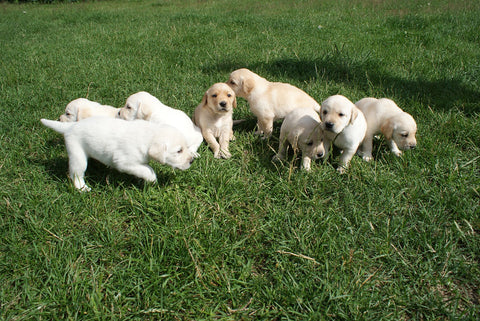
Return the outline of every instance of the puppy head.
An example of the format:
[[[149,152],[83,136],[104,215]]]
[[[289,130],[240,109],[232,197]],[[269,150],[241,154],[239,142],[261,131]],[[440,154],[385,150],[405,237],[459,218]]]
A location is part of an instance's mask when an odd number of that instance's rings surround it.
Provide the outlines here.
[[[417,126],[415,121],[411,115],[405,112],[403,112],[388,119],[381,127],[381,131],[387,139],[394,141],[401,150],[405,150],[414,149],[416,146],[416,136]]]
[[[87,118],[91,116],[91,110],[90,105],[95,103],[85,98],[79,98],[74,100],[67,104],[65,111],[65,113],[59,116],[59,121],[64,122],[75,122]]]
[[[131,120],[138,119],[148,120],[150,118],[152,111],[151,107],[153,102],[156,98],[150,94],[146,92],[139,92],[128,97],[126,101],[125,106],[119,110],[118,114],[119,118],[131,121]]]
[[[241,97],[246,99],[254,88],[256,83],[256,79],[260,77],[251,71],[245,68],[244,68],[233,71],[230,75],[229,79],[227,82],[228,86],[230,86],[238,97]]]
[[[316,159],[324,157],[325,153],[324,140],[324,132],[320,123],[318,123],[313,126],[305,129],[299,136],[297,142],[297,147],[301,150],[303,155],[307,156],[312,159]],[[294,148],[296,146],[291,146]]]
[[[325,130],[332,132],[336,134],[342,132],[345,127],[353,123],[357,117],[359,112],[358,108],[348,99],[341,95],[335,95],[327,98],[321,105],[320,116]]]
[[[236,106],[237,105],[236,100],[235,93],[227,84],[223,83],[216,83],[209,88],[205,94],[202,100],[202,105],[206,108],[208,108],[212,111],[217,114],[222,114],[231,113]]]
[[[174,168],[184,170],[188,169],[193,161],[194,157],[188,148],[186,141],[182,133],[178,130],[169,126],[162,126],[153,142],[148,150],[148,154],[150,158],[157,161],[162,164],[168,165]]]

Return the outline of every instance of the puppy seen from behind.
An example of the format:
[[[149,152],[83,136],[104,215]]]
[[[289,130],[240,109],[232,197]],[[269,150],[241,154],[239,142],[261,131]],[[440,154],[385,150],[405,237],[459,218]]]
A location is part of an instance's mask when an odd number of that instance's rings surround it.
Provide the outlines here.
[[[236,106],[236,99],[234,91],[225,83],[216,83],[209,88],[204,95],[201,102],[196,108],[194,114],[194,122],[201,130],[203,137],[214,154],[214,158],[222,158],[227,159],[231,157],[229,150],[229,142],[234,139],[233,130],[233,110]]]
[[[288,144],[290,144],[294,151],[300,150],[302,155],[302,167],[308,172],[311,168],[311,160],[321,158],[325,156],[324,134],[318,113],[311,108],[298,108],[287,114],[280,129],[279,148],[277,153],[272,160],[281,160],[285,159]]]
[[[148,163],[150,159],[182,170],[188,169],[193,161],[193,155],[188,148],[185,139],[179,130],[171,126],[154,124],[143,120],[127,121],[115,118],[92,117],[81,121],[67,123],[44,119],[40,119],[44,125],[64,135],[66,147],[69,158],[69,175],[75,187],[81,191],[91,191],[84,181],[84,174],[87,168],[88,158],[93,158],[122,172],[136,176],[148,182],[156,182],[156,175]]]

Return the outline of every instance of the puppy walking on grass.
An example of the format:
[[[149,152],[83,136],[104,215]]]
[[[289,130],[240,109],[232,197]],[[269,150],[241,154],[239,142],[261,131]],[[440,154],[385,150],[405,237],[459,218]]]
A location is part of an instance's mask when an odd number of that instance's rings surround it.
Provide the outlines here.
[[[323,158],[325,154],[324,139],[324,134],[318,113],[311,108],[299,108],[288,113],[283,122],[280,130],[279,145],[278,153],[274,156],[273,160],[281,160],[285,159],[287,145],[290,143],[294,151],[300,150],[302,154],[302,166],[308,172],[311,168],[311,160],[316,159]]]
[[[173,127],[165,125],[161,126],[143,120],[129,121],[113,118],[93,117],[77,122],[61,122],[45,119],[41,119],[42,124],[64,135],[66,148],[69,158],[69,175],[75,187],[81,191],[90,191],[84,180],[84,174],[87,168],[88,158],[93,158],[122,172],[136,176],[148,182],[156,182],[156,175],[153,170],[148,164],[149,160],[154,160],[182,170],[188,169],[193,161],[193,157],[181,132]]]

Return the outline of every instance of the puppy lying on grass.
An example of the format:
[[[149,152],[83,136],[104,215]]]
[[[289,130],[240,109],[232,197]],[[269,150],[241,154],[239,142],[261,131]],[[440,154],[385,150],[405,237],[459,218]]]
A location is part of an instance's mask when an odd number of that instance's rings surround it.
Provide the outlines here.
[[[90,117],[99,116],[109,117],[114,118],[117,116],[119,109],[108,105],[102,105],[97,102],[91,101],[85,98],[79,98],[72,101],[66,106],[65,113],[59,116],[59,121],[64,122],[73,122],[82,120]]]
[[[203,140],[202,134],[199,128],[193,124],[192,119],[183,111],[169,107],[164,104],[154,96],[146,92],[139,92],[132,95],[127,98],[125,106],[119,110],[118,114],[120,118],[130,121],[132,120],[139,119],[150,121],[159,124],[172,126],[178,129],[185,137],[189,150],[193,153],[195,157],[199,156],[197,151]]]
[[[258,130],[256,134],[263,134],[266,139],[272,135],[274,120],[282,119],[291,111],[300,107],[310,107],[318,112],[321,106],[310,96],[302,90],[290,84],[277,82],[271,82],[247,69],[243,68],[232,72],[227,83],[234,91],[237,97],[245,98],[248,102],[252,113],[257,117],[257,122]]]
[[[413,117],[409,114],[405,112],[396,105],[394,101],[386,98],[379,99],[373,98],[364,98],[354,104],[364,113],[367,123],[367,129],[365,137],[359,149],[359,153],[365,161],[369,161],[373,160],[372,151],[373,138],[375,134],[381,133],[385,136],[390,146],[391,151],[398,157],[402,154],[401,150],[408,150],[416,148],[416,136],[417,126]]]
[[[340,157],[340,166],[336,169],[342,174],[348,166],[350,161],[355,154],[360,144],[363,140],[365,136],[367,125],[364,115],[349,99],[341,95],[335,95],[327,98],[321,105],[320,116],[324,126],[326,139],[330,142],[326,143],[326,154],[331,143],[343,151]]]
[[[321,158],[325,156],[324,138],[324,134],[318,113],[311,108],[297,108],[286,115],[281,127],[280,132],[278,153],[274,156],[273,160],[281,160],[285,159],[287,145],[290,144],[295,151],[300,150],[302,154],[302,166],[308,172],[311,168],[311,160]]]
[[[77,122],[66,123],[45,119],[41,119],[42,124],[64,135],[66,147],[69,158],[69,175],[75,187],[81,191],[90,191],[84,180],[84,174],[87,168],[88,158],[93,158],[108,166],[115,168],[121,172],[127,173],[143,179],[148,182],[156,182],[156,176],[153,170],[148,164],[148,160],[155,160],[162,164],[166,164],[178,169],[185,170],[189,168],[193,160],[193,155],[188,149],[184,136],[176,129],[166,125],[162,126],[141,120],[129,122],[121,119],[98,117],[93,117]]]
[[[233,132],[233,110],[236,106],[236,100],[234,91],[225,83],[216,83],[210,87],[204,95],[202,101],[196,108],[194,114],[194,123],[200,127],[202,134],[213,153],[215,158],[222,158],[227,159],[231,157],[229,150],[229,142],[234,139]]]

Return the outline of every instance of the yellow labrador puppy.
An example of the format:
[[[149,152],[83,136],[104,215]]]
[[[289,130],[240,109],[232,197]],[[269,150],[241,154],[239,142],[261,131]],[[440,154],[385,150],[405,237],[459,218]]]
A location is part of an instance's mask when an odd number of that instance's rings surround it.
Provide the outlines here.
[[[222,158],[227,159],[231,157],[229,150],[229,141],[233,139],[233,110],[236,106],[236,99],[234,91],[225,83],[216,83],[209,88],[204,95],[202,101],[196,108],[194,114],[194,122],[201,130],[202,134],[213,153],[215,158]]]
[[[367,131],[363,142],[360,147],[359,151],[365,161],[373,160],[372,151],[372,143],[374,135],[381,133],[385,136],[390,146],[391,151],[397,156],[401,155],[401,150],[407,150],[416,148],[416,136],[417,126],[413,117],[397,106],[395,102],[389,99],[385,98],[378,99],[374,98],[364,98],[354,104],[364,113],[367,121]]]
[[[59,116],[59,121],[64,122],[72,122],[79,121],[83,119],[95,116],[99,116],[110,117],[114,118],[117,116],[119,109],[108,105],[102,105],[97,102],[91,101],[85,98],[79,98],[72,101],[66,106],[65,113]]]
[[[302,154],[302,166],[308,172],[311,168],[311,160],[321,158],[325,156],[324,139],[324,134],[318,113],[311,108],[298,108],[287,114],[282,124],[280,131],[280,139],[278,152],[272,160],[285,159],[286,148],[289,143],[295,151],[300,150]]]
[[[271,82],[247,69],[243,68],[232,72],[227,83],[235,92],[236,96],[244,98],[248,101],[251,111],[257,118],[257,123],[258,129],[255,134],[263,134],[265,138],[269,137],[273,130],[273,122],[278,119],[282,119],[291,111],[300,107],[308,107],[313,109],[318,112],[321,106],[309,95],[300,89],[290,84],[277,82]]]
[[[340,165],[337,170],[342,173],[347,168],[350,161],[355,154],[359,146],[364,139],[367,127],[366,119],[361,111],[348,99],[341,95],[335,95],[327,98],[321,105],[320,115],[324,128],[326,137],[329,143],[326,142],[326,154],[330,143],[342,150],[340,158]]]
[[[159,99],[147,92],[142,91],[131,95],[127,98],[125,106],[119,110],[118,114],[121,119],[129,120],[129,121],[137,119],[146,120],[159,124],[172,126],[180,130],[180,132],[184,135],[190,150],[197,158],[200,155],[196,152],[203,141],[202,133],[199,128],[193,124],[192,120],[186,113],[181,110],[170,107],[162,103]]]
[[[160,126],[143,120],[137,120],[129,122],[118,118],[92,117],[78,122],[61,122],[44,119],[40,119],[44,125],[64,135],[66,147],[69,158],[69,175],[75,187],[81,191],[90,191],[84,180],[84,174],[87,168],[88,158],[93,158],[122,172],[136,176],[150,182],[156,182],[155,172],[148,164],[149,159],[183,170],[188,169],[193,161],[193,155],[188,149],[185,139],[176,128],[165,125]]]

